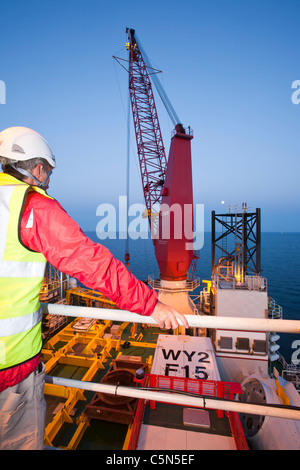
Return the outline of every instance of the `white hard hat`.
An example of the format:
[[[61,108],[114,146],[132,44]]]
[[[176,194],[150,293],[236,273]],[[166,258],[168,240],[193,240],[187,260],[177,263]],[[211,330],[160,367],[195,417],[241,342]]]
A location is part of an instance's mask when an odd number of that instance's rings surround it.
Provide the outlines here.
[[[49,145],[45,139],[38,133],[30,128],[22,127],[11,127],[0,132],[0,156],[7,158],[15,162],[24,161],[36,158],[41,158],[47,161],[52,168],[56,168],[55,158]]]

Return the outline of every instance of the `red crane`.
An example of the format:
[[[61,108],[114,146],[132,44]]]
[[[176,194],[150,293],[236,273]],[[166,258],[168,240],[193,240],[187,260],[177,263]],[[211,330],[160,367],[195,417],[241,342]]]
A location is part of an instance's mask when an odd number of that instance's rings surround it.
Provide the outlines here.
[[[144,61],[145,53],[137,42],[135,31],[127,28],[129,56],[129,88],[138,155],[145,201],[155,250],[155,255],[159,266],[161,279],[175,281],[186,279],[188,270],[193,258],[193,201],[192,180],[191,147],[192,133],[190,129],[184,129],[162,88],[158,89],[160,95],[175,126],[172,136],[168,159],[166,157],[158,116],[148,70],[152,69]],[[159,215],[155,209],[156,204],[160,204]]]

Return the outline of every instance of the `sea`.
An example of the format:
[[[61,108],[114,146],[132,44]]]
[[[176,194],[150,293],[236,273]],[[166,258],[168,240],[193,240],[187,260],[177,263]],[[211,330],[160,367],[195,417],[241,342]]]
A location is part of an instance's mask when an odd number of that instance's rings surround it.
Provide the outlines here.
[[[268,293],[283,310],[283,319],[300,320],[300,233],[276,233],[266,232],[261,234],[261,275],[267,279]],[[146,280],[150,274],[160,275],[155,257],[153,244],[150,238],[144,239],[128,240],[120,239],[117,233],[115,239],[108,238],[100,241],[95,232],[86,232],[87,236],[95,242],[100,243],[107,247],[116,258],[124,263],[125,252],[127,248],[130,254],[130,265],[131,271],[139,280]],[[211,236],[210,232],[205,232],[203,246],[200,251],[200,258],[197,263],[196,276],[202,280],[211,280]],[[300,345],[300,336],[296,334],[279,333],[280,354],[290,363],[292,355]],[[299,346],[295,343],[299,339]]]

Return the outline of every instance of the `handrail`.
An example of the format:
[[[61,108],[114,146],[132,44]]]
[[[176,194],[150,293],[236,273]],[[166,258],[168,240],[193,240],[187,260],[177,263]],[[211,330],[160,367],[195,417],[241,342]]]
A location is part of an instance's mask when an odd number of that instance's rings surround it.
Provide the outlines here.
[[[148,282],[150,286],[154,289],[161,291],[169,292],[173,293],[178,292],[183,292],[192,291],[196,289],[196,288],[200,286],[200,277],[192,277],[190,273],[188,273],[187,278],[184,282],[180,281],[178,285],[175,281],[173,286],[169,285],[165,286],[161,284],[161,281],[158,275],[152,274],[148,276]]]
[[[268,416],[296,420],[300,420],[300,408],[296,407],[289,407],[282,405],[275,405],[259,404],[221,399],[209,396],[193,396],[170,392],[155,391],[144,388],[124,386],[118,384],[114,385],[99,383],[95,383],[46,375],[45,378],[46,383],[57,385],[110,394],[151,400],[195,407],[205,408],[251,414]]]
[[[281,319],[283,315],[283,310],[281,306],[277,304],[275,300],[274,299],[270,297],[269,300],[269,318],[277,319]]]
[[[218,288],[229,288],[233,290],[238,289],[242,289],[253,290],[261,292],[267,292],[267,279],[262,277],[258,275],[252,276],[245,276],[244,281],[240,282],[231,274],[228,276],[223,275],[220,273],[215,273],[213,277],[213,281],[214,285]]]
[[[185,315],[190,327],[235,330],[273,332],[296,333],[300,333],[300,321],[296,320],[286,320],[259,318],[248,318],[204,315]],[[158,326],[158,323],[150,316],[144,316],[124,310],[65,305],[41,303],[43,313],[48,314],[61,315],[73,317],[86,317],[105,320],[118,321],[147,324]],[[184,324],[178,319],[178,323],[181,327]]]

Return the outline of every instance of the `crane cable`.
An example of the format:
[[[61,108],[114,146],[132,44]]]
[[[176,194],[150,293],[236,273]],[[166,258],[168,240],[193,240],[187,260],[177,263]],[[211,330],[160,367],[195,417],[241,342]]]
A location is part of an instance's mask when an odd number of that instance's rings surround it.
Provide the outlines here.
[[[130,146],[133,154],[136,156],[131,139],[130,129],[131,121],[131,106],[130,93],[128,88],[128,101],[127,110],[126,112],[120,85],[117,69],[114,64],[115,74],[119,92],[123,110],[124,115],[127,127],[127,154],[126,183],[127,205],[126,224],[127,230],[125,246],[125,260],[124,264],[131,273],[130,261],[129,246],[129,235],[128,231],[129,223],[129,209],[128,211],[129,206],[130,178]],[[144,244],[144,260],[148,261],[148,255]],[[139,173],[139,165],[136,159],[133,160],[135,164],[137,173]],[[117,57],[113,56],[114,59],[120,64]]]
[[[130,182],[129,184],[130,164],[130,105],[131,107],[129,89],[128,91],[128,95],[127,116],[127,157],[126,180],[126,194],[127,198],[126,201],[127,205],[126,210],[126,226],[127,234],[126,232],[125,253],[125,265],[131,273],[130,262],[129,245],[128,222],[129,200],[129,190]]]
[[[174,126],[174,127],[181,122],[162,85],[160,81],[157,76],[157,72],[155,73],[150,73],[152,80],[160,97],[165,108]],[[135,33],[135,39],[142,54],[145,63],[147,67],[153,69],[153,68],[149,59],[139,40]]]

